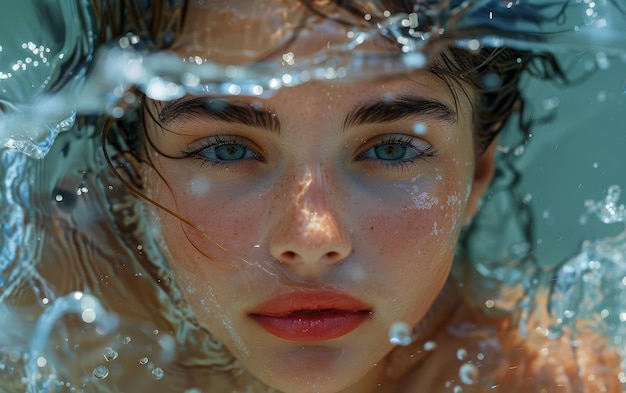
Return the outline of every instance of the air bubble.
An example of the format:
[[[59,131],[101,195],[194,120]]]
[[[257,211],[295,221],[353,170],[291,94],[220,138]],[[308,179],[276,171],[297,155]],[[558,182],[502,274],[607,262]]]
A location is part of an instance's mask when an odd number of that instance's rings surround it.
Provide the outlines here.
[[[498,89],[501,85],[502,84],[502,80],[501,76],[496,73],[486,73],[482,78],[482,83],[484,88],[488,90],[494,90]]]
[[[86,309],[82,312],[81,316],[82,320],[86,323],[93,323],[96,319],[96,315],[95,310],[91,309]]]
[[[103,365],[100,365],[93,369],[93,376],[96,378],[101,380],[107,378],[109,374],[109,372],[108,368]]]
[[[477,367],[470,363],[464,363],[459,369],[459,377],[462,383],[468,385],[475,384],[478,380],[479,375],[479,371]]]
[[[607,56],[604,52],[598,52],[596,55],[596,61],[599,68],[600,69],[605,70],[609,68],[610,64],[610,62]]]
[[[560,105],[560,101],[558,97],[554,96],[550,97],[543,100],[543,108],[547,111],[552,111],[556,109]]]
[[[437,345],[435,341],[429,340],[424,343],[423,348],[426,351],[431,351],[435,349],[436,349]]]
[[[129,41],[128,37],[121,37],[118,42],[120,47],[120,48],[125,49],[129,47],[130,45],[130,39]]]
[[[473,39],[468,42],[468,48],[473,51],[475,51],[479,50],[481,46],[480,41],[476,40],[477,39]]]
[[[140,359],[139,362],[142,365],[144,365],[148,363],[148,358],[146,357],[144,357]]]
[[[155,380],[160,380],[162,379],[164,374],[163,370],[159,367],[157,367],[153,370],[152,371],[152,376],[153,376]]]
[[[411,329],[406,323],[402,322],[396,322],[391,325],[389,332],[389,342],[394,345],[409,346],[412,342]]]
[[[105,347],[104,350],[104,354],[105,360],[109,361],[114,360],[118,357],[118,352],[113,349],[114,348],[109,347]]]
[[[37,366],[42,368],[46,366],[47,362],[47,359],[45,357],[41,356],[37,358],[36,361]]]
[[[239,95],[241,92],[241,88],[239,85],[231,84],[230,84],[227,89],[228,93],[232,95]]]
[[[463,348],[459,348],[457,351],[456,355],[458,360],[462,361],[466,359],[467,357],[467,350]]]

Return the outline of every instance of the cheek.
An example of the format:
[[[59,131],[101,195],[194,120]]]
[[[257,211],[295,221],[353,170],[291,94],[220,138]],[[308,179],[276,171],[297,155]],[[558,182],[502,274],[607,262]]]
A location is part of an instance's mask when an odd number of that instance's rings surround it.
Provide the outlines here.
[[[259,213],[267,214],[267,205],[263,194],[221,185],[217,188],[207,177],[200,175],[189,176],[167,173],[167,185],[161,179],[151,186],[155,201],[174,212],[179,217],[174,217],[161,209],[158,213],[162,220],[164,238],[173,253],[189,256],[200,253],[214,260],[231,259],[227,255],[243,257],[240,251],[254,248],[259,240],[263,221],[259,219]]]
[[[442,243],[454,246],[461,227],[462,219],[467,201],[466,197],[467,179],[463,176],[449,176],[447,179],[437,173],[433,176],[413,179],[409,182],[394,184],[394,190],[388,194],[384,201],[386,214],[376,219],[378,228],[385,230],[387,236],[395,234],[396,241],[418,242],[427,239],[428,243]]]
[[[353,204],[358,209],[359,221],[355,249],[362,252],[363,258],[372,260],[370,275],[391,281],[383,285],[396,293],[398,299],[419,299],[418,309],[424,303],[428,303],[432,294],[436,295],[446,279],[454,254],[461,227],[465,201],[465,186],[466,180],[464,172],[453,172],[454,176],[422,176],[403,183],[396,183],[380,198],[375,201],[363,198]]]

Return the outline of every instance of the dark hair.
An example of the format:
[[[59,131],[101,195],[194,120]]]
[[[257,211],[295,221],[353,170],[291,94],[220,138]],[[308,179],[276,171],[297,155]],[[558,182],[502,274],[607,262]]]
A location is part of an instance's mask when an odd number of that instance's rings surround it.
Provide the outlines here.
[[[484,48],[474,51],[453,47],[443,51],[440,57],[431,67],[431,71],[450,82],[459,80],[470,86],[476,93],[477,97],[474,101],[474,125],[477,138],[477,147],[481,150],[486,149],[515,112],[519,113],[519,130],[524,138],[530,134],[531,123],[526,118],[524,112],[526,104],[520,90],[520,82],[523,76],[527,74],[543,79],[554,79],[567,80],[554,55],[547,53],[539,53],[509,48]]]

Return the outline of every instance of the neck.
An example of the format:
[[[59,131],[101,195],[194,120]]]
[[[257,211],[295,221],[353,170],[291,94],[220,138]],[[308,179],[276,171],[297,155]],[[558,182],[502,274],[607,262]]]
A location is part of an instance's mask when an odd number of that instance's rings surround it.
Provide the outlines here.
[[[436,343],[434,340],[437,334],[444,331],[460,305],[462,300],[461,295],[457,288],[455,283],[449,279],[442,290],[435,302],[426,314],[414,329],[414,340],[409,346],[403,347],[395,347],[386,358],[385,376],[387,383],[393,386],[409,372],[419,366],[432,352]]]

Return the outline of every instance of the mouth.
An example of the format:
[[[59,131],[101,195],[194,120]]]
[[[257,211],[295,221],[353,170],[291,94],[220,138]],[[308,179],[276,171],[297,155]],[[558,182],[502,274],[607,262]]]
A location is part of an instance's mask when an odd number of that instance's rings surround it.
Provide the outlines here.
[[[249,313],[249,317],[269,333],[284,340],[296,342],[318,342],[330,340],[346,335],[359,327],[373,315],[372,309],[363,302],[339,291],[331,290],[300,290],[281,294],[262,303]]]

